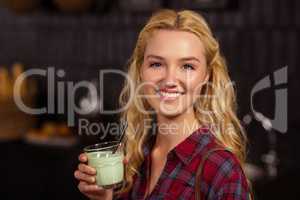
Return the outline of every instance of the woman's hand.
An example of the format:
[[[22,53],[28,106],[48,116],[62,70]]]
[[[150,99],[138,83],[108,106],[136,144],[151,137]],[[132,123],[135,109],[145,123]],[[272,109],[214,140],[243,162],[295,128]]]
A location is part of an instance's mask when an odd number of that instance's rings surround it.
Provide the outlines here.
[[[96,179],[95,174],[96,176],[96,170],[86,164],[88,159],[86,155],[86,154],[83,153],[79,155],[79,161],[82,162],[78,165],[78,169],[74,172],[75,179],[79,180],[78,188],[82,194],[83,193],[86,196],[92,200],[112,200],[113,196],[113,192],[111,188],[108,190],[96,185]]]

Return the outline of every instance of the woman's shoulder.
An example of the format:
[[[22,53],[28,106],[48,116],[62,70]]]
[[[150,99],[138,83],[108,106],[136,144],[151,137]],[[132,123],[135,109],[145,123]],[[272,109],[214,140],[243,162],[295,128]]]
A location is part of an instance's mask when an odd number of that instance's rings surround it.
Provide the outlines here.
[[[239,161],[236,155],[230,150],[225,147],[224,147],[217,145],[211,145],[213,146],[208,146],[201,154],[202,159],[205,159],[212,162],[213,164],[218,165],[223,164],[221,163],[229,162],[235,165],[239,165]]]
[[[211,148],[209,149],[203,153],[202,158],[204,163],[205,172],[210,172],[210,174],[220,173],[224,176],[230,176],[233,171],[238,172],[242,172],[242,168],[240,163],[236,156],[229,150],[228,150],[224,148]]]
[[[211,152],[203,162],[203,169],[202,178],[205,183],[218,195],[225,195],[232,194],[238,192],[239,188],[241,189],[242,193],[241,195],[245,197],[250,190],[249,187],[248,182],[240,162],[234,154],[228,150],[224,148],[218,148],[218,150],[211,149]]]
[[[198,158],[203,162],[205,166],[213,168],[220,169],[220,167],[224,166],[224,171],[225,169],[234,168],[240,168],[241,170],[241,165],[236,155],[229,149],[220,144],[214,135],[208,130],[202,134],[201,139],[202,140],[206,140],[207,141],[200,151],[198,153]],[[202,141],[200,142],[203,143]]]

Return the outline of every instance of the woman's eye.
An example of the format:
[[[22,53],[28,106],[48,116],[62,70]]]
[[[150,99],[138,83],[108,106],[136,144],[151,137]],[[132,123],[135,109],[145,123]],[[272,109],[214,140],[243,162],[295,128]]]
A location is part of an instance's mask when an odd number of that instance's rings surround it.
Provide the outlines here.
[[[195,69],[193,65],[189,64],[184,64],[183,67],[184,69],[189,70],[194,70]]]
[[[154,68],[159,67],[161,66],[161,63],[157,62],[153,62],[155,63],[150,63],[150,67],[156,67]]]

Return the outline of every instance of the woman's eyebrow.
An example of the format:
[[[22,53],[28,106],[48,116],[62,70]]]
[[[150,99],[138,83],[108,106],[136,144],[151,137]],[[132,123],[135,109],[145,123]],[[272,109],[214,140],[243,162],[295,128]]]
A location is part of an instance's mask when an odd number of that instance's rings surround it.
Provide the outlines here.
[[[160,60],[164,60],[164,58],[160,56],[149,54],[151,55],[146,56],[147,60],[149,58],[155,58]]]
[[[179,59],[182,61],[189,61],[194,60],[200,63],[201,63],[199,59],[195,57],[191,56],[193,57],[186,57]]]
[[[193,56],[189,57],[185,57],[178,59],[181,61],[189,61],[193,60],[198,62],[201,63],[201,61],[197,58]],[[153,58],[161,60],[166,60],[162,57],[157,55],[149,54],[151,55],[146,56],[146,59],[151,58]]]

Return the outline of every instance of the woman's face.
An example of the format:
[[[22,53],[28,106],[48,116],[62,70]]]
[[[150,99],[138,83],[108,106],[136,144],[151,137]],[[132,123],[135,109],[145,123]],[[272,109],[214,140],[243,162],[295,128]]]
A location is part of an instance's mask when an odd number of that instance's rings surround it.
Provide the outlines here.
[[[143,63],[141,69],[141,75],[143,92],[147,101],[156,112],[158,114],[171,117],[179,115],[184,113],[193,112],[193,104],[200,94],[201,87],[208,77],[207,74],[206,60],[205,56],[204,47],[200,39],[195,35],[191,33],[182,31],[162,30],[157,30],[148,41],[146,46]]]

